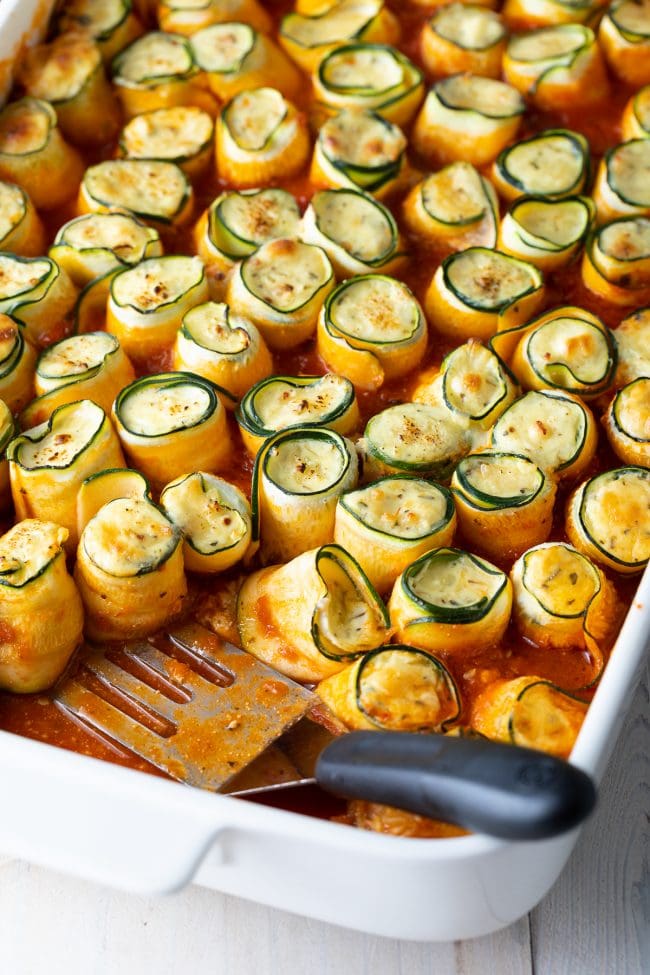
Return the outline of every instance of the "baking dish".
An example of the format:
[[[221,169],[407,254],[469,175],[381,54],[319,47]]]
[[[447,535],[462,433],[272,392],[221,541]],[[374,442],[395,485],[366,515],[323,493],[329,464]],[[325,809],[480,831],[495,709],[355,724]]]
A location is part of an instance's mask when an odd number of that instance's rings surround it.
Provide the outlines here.
[[[529,911],[555,882],[577,838],[577,830],[557,839],[533,843],[504,842],[481,836],[427,840],[383,836],[188,788],[0,731],[0,773],[2,780],[3,811],[0,820],[0,851],[52,868],[140,894],[167,893],[191,882],[373,934],[426,941],[460,939],[485,934],[505,926]],[[646,571],[572,754],[573,762],[600,779],[621,725],[644,654],[650,616],[650,571]],[[39,24],[45,24],[51,4],[30,0],[4,0],[0,8],[0,60],[9,65],[24,37],[36,34]]]

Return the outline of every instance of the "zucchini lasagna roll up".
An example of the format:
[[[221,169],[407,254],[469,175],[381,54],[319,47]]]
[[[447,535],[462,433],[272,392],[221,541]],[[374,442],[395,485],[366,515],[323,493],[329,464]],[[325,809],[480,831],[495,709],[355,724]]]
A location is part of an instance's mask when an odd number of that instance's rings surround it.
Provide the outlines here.
[[[321,62],[313,78],[316,114],[331,115],[345,109],[368,109],[400,126],[407,125],[415,114],[424,95],[423,73],[404,55],[395,48],[380,44],[359,43],[344,45],[334,49]]]
[[[639,86],[650,83],[650,3],[646,0],[616,0],[609,7],[600,23],[599,32],[599,41],[608,65],[614,75],[628,85]]]
[[[650,470],[644,467],[629,466],[603,472],[583,483],[572,495],[567,506],[566,531],[570,540],[578,550],[594,561],[618,573],[627,574],[643,571],[650,558]]]
[[[250,504],[239,489],[226,481],[211,474],[198,471],[177,479],[164,488],[160,497],[160,505],[172,522],[179,528],[183,535],[183,553],[185,568],[190,571],[205,573],[221,572],[231,567],[244,556],[251,542],[252,526]]]
[[[255,384],[242,398],[236,414],[242,439],[249,452],[254,456],[267,439],[280,431],[306,424],[333,430],[344,436],[353,432],[359,425],[359,409],[354,388],[349,379],[339,375],[328,373],[322,376],[302,376],[296,377],[274,375]]]
[[[272,357],[257,328],[247,319],[230,314],[229,306],[223,303],[207,302],[191,309],[185,314],[175,340],[173,359],[174,369],[191,372],[204,377],[228,391],[238,401],[253,385],[271,374],[273,370]],[[234,408],[235,402],[225,398],[224,403],[228,408]]]
[[[102,506],[84,529],[78,546],[75,577],[85,609],[85,634],[92,641],[113,641],[144,637],[163,627],[181,611],[187,592],[183,561],[181,532],[156,505],[146,498],[117,498]]]
[[[372,481],[384,475],[405,473],[426,475],[441,480],[448,479],[457,463],[469,450],[469,441],[465,427],[447,409],[415,403],[405,403],[390,407],[374,415],[368,422],[362,439],[358,445],[363,457],[365,481]]]
[[[604,419],[604,423],[608,439],[617,456],[626,464],[650,467],[650,378],[641,376],[619,390],[610,405]]]
[[[381,199],[402,184],[406,169],[406,139],[401,129],[374,112],[359,110],[345,110],[328,120],[321,126],[314,149],[310,177],[312,182],[318,186],[337,188],[341,187],[361,190]]]
[[[559,479],[576,478],[589,466],[595,454],[598,436],[596,424],[592,413],[579,397],[565,391],[547,389],[529,392],[509,406],[493,426],[490,435],[490,448],[526,456],[544,471]]]
[[[116,398],[113,408],[113,418],[126,455],[154,486],[159,487],[178,477],[199,470],[214,472],[223,468],[232,453],[225,408],[215,385],[193,373],[169,372],[142,377],[123,389]]]
[[[650,300],[650,217],[625,217],[605,224],[592,233],[585,247],[582,263],[582,280],[585,287],[604,300],[623,307],[644,304]]]
[[[416,732],[441,732],[460,715],[460,697],[452,676],[442,662],[424,651],[408,646],[395,644],[384,646],[370,652],[338,673],[320,682],[317,693],[333,713],[351,730],[386,730]]]
[[[623,140],[627,141],[639,138],[650,138],[650,85],[646,85],[632,96],[626,104],[621,121],[621,132]]]
[[[541,197],[554,200],[581,193],[590,177],[590,154],[589,143],[582,134],[564,129],[550,129],[535,134],[503,150],[495,161],[492,168],[492,179],[499,193],[505,200],[510,201],[526,195]]]
[[[533,264],[485,247],[472,247],[448,256],[436,270],[425,295],[425,308],[430,324],[439,332],[456,340],[473,338],[487,340],[499,330],[516,326],[533,316],[540,308],[545,298],[544,275]]]
[[[496,246],[499,209],[497,197],[492,184],[469,163],[460,161],[449,164],[437,172],[428,175],[415,185],[404,201],[403,210],[404,220],[411,231],[434,245],[443,246],[451,251],[464,249],[470,246],[481,246],[492,248]]]
[[[67,536],[65,528],[50,522],[26,518],[0,538],[0,687],[15,693],[36,693],[50,687],[62,673],[82,639],[83,609],[78,590],[67,570],[64,546]]]
[[[132,0],[66,0],[56,22],[59,33],[85,33],[97,43],[105,62],[110,62],[116,54],[142,34],[143,28],[133,11]]]
[[[209,26],[191,35],[190,42],[195,61],[201,70],[210,89],[220,100],[227,101],[243,90],[271,85],[287,97],[291,98],[297,95],[303,81],[299,71],[286,55],[269,37],[255,29],[250,22],[226,22]]]
[[[237,616],[242,648],[287,676],[303,682],[317,682],[342,670],[354,659],[385,644],[388,638],[390,624],[387,610],[356,561],[340,546],[332,544],[304,553],[285,565],[268,567],[248,576],[238,594]]]
[[[43,226],[32,202],[26,192],[19,185],[9,182],[0,181],[0,251],[13,253],[22,256],[32,257],[43,253],[45,246],[45,234]]]
[[[136,159],[156,159],[176,163],[192,181],[201,178],[207,171],[212,160],[214,124],[212,118],[204,111],[197,107],[180,105],[151,111],[132,118],[122,130],[119,141],[120,154],[125,158]]]
[[[457,525],[453,498],[448,489],[431,481],[405,476],[391,476],[379,480],[362,488],[344,493],[337,502],[334,540],[356,559],[377,591],[383,594],[390,591],[397,577],[413,561],[431,549],[450,545]]]
[[[200,258],[177,255],[146,259],[135,266],[119,272],[111,282],[107,311],[107,327],[118,339],[127,355],[136,363],[144,362],[152,356],[172,347],[185,313],[191,308],[208,300],[209,293],[205,270]]]
[[[0,113],[0,178],[18,184],[28,195],[38,210],[49,210],[60,206],[75,195],[84,171],[84,165],[80,156],[63,138],[58,128],[56,112],[48,102],[29,97],[25,97],[7,105]]]
[[[259,31],[270,31],[272,24],[269,14],[257,0],[229,0],[225,3],[220,0],[159,0],[157,11],[158,21],[162,30],[178,34],[192,36],[198,31],[208,27],[213,24],[220,24],[231,20],[244,22]]]
[[[309,157],[310,143],[307,123],[303,115],[276,88],[260,87],[239,92],[224,106],[217,121],[216,134],[216,164],[219,177],[236,186],[255,186],[280,178],[285,179],[301,170]]]
[[[28,49],[23,53],[18,70],[18,77],[28,95],[48,101],[55,110],[59,126],[68,140],[83,145],[104,145],[115,137],[120,127],[120,112],[117,100],[106,77],[99,47],[87,34],[74,32],[60,35],[49,44],[42,44]]]
[[[321,306],[335,285],[333,269],[326,254],[321,248],[290,239],[281,238],[268,241],[236,267],[228,283],[226,300],[234,313],[250,319],[257,326],[268,346],[273,350],[293,348],[313,335]]]
[[[650,308],[643,308],[634,312],[623,320],[613,334],[616,342],[618,357],[618,366],[616,376],[616,385],[622,386],[637,378],[650,376]]]
[[[441,164],[456,161],[464,161],[480,167],[492,161],[516,135],[525,107],[523,99],[515,88],[500,81],[463,72],[441,80],[432,86],[418,115],[413,130],[413,147],[425,158]]]
[[[279,30],[279,40],[291,58],[305,71],[314,72],[324,57],[331,51],[349,42],[368,42],[390,44],[398,42],[400,31],[398,21],[381,0],[371,0],[361,3],[356,0],[340,0],[310,15],[297,12],[289,13],[282,19]]]
[[[332,371],[345,375],[357,386],[364,389],[376,389],[385,382],[401,377],[419,365],[426,351],[427,339],[426,321],[419,303],[406,285],[390,277],[375,274],[356,276],[343,281],[327,298],[319,315],[317,337],[317,348],[321,357]]]
[[[507,575],[495,566],[473,554],[454,548],[438,548],[422,556],[406,568],[396,581],[389,602],[391,623],[399,640],[430,651],[444,651],[451,654],[461,654],[496,645],[502,638],[509,622],[512,606],[512,587]]]
[[[544,198],[523,196],[514,201],[500,223],[497,248],[502,252],[531,263],[544,272],[551,272],[567,266],[573,259],[585,241],[595,215],[595,206],[590,198],[583,196],[569,197],[558,200],[549,200]]]
[[[322,427],[302,426],[285,430],[268,439],[258,453],[253,474],[252,497],[255,541],[260,540],[262,562],[286,562],[306,551],[333,541],[337,500],[342,493],[355,487],[358,479],[358,459],[353,444],[336,432]]]
[[[158,232],[140,221],[129,212],[110,211],[110,212],[90,213],[74,218],[61,226],[48,253],[70,277],[79,288],[112,271],[130,267],[147,258],[162,255],[163,251]]]
[[[506,46],[506,30],[500,15],[484,6],[461,3],[449,3],[440,7],[422,28],[420,43],[422,59],[426,69],[434,76],[452,75],[461,72],[469,72],[482,77],[500,78],[502,57]]]
[[[49,257],[25,258],[8,253],[0,253],[0,313],[9,314],[24,327],[24,336],[35,346],[44,345],[50,336],[59,332],[73,308],[77,295],[76,289],[67,274]]]
[[[184,224],[191,218],[194,202],[192,186],[184,172],[176,164],[158,160],[118,160],[105,160],[86,169],[79,191],[78,208],[80,213],[104,213],[116,209],[126,209],[149,224],[162,230]]]
[[[127,119],[157,109],[183,105],[199,105],[216,110],[216,103],[209,92],[197,85],[198,68],[194,61],[189,41],[180,35],[156,31],[152,31],[137,39],[119,54],[112,62],[112,80]]]
[[[535,676],[524,676],[512,679],[492,682],[478,697],[472,706],[472,726],[490,739],[543,751],[566,760],[572,749],[588,707],[587,703],[568,694],[552,683]]]
[[[605,222],[631,215],[650,216],[650,188],[648,184],[648,174],[650,170],[650,138],[639,138],[610,148],[601,161],[593,191],[593,198],[596,205],[599,222]],[[650,59],[650,48],[647,57]]]
[[[77,531],[80,538],[87,524],[99,511],[103,506],[116,499],[139,499],[152,500],[150,486],[144,476],[138,471],[127,468],[114,468],[97,472],[84,480],[77,495]]]
[[[390,210],[377,200],[361,191],[349,189],[319,190],[313,195],[302,220],[301,238],[307,243],[319,246],[327,253],[337,277],[344,278],[376,271],[392,273],[403,265],[407,257],[404,244],[396,222]]]
[[[10,409],[4,401],[0,399],[0,514],[9,511],[12,505],[12,498],[10,482],[9,465],[6,456],[7,447],[15,435],[15,425],[13,416]]]
[[[452,477],[451,484],[460,528],[468,543],[489,557],[502,561],[518,557],[525,550],[548,539],[552,526],[556,487],[555,480],[525,456],[493,450],[486,450],[466,457],[460,461]]]
[[[7,315],[0,313],[0,398],[12,413],[17,413],[34,397],[34,372],[37,355],[32,345],[25,339],[22,328]]]
[[[510,29],[518,31],[529,30],[533,27],[540,27],[571,23],[582,23],[593,24],[597,21],[608,0],[506,0],[503,9],[503,16]]]
[[[99,470],[125,466],[119,441],[110,421],[102,408],[87,399],[61,406],[55,410],[48,421],[22,433],[11,442],[7,454],[9,462],[12,497],[18,519],[33,517],[54,521],[68,530],[67,547],[71,552],[77,544],[77,528],[76,505],[77,493],[84,479]]]

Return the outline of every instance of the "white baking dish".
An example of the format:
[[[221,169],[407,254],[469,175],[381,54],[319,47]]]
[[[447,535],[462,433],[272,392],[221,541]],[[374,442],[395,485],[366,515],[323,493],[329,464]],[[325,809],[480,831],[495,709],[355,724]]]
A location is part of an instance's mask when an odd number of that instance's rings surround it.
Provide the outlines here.
[[[167,893],[192,882],[285,909],[375,934],[426,941],[460,939],[486,934],[509,924],[530,910],[556,881],[577,839],[577,830],[558,839],[533,843],[504,842],[478,835],[442,840],[422,840],[383,836],[195,790],[0,731],[0,852],[140,894]],[[619,732],[643,658],[650,623],[650,569],[642,581],[573,752],[572,761],[599,780]],[[0,61],[14,56],[26,32],[33,32],[36,17],[44,23],[50,7],[39,0],[0,0]]]

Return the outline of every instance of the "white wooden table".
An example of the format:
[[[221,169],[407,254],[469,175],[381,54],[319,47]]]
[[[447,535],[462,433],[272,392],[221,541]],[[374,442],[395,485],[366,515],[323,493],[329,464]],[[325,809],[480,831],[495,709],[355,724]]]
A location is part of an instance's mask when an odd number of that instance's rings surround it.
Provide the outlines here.
[[[650,972],[650,739],[649,674],[647,670],[603,786],[598,812],[585,829],[573,857],[556,887],[532,914],[499,934],[473,941],[427,945],[370,937],[314,922],[195,887],[171,898],[147,899],[121,894],[62,876],[16,861],[0,862],[0,974],[5,975],[34,975],[42,970],[49,975],[306,975],[563,975],[646,975]]]

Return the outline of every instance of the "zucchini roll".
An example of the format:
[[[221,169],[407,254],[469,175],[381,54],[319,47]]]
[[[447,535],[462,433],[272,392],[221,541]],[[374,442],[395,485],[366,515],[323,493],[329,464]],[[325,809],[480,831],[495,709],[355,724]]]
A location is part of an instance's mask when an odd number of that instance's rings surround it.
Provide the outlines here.
[[[229,307],[224,303],[208,302],[191,308],[185,315],[176,336],[173,359],[174,369],[200,375],[227,390],[238,401],[252,386],[272,373],[273,365],[271,354],[255,326],[245,318],[231,315]],[[224,405],[234,409],[234,403],[226,398]]]
[[[404,55],[395,48],[382,44],[357,43],[337,47],[322,60],[313,78],[313,87],[317,113],[332,115],[344,109],[368,109],[400,126],[407,125],[413,117],[424,95],[423,73]]]
[[[509,406],[493,426],[490,436],[490,447],[498,451],[519,454],[527,457],[543,470],[559,479],[576,478],[589,466],[595,454],[598,436],[596,424],[592,413],[579,397],[565,391],[549,389],[529,392]]]
[[[431,549],[450,545],[457,525],[453,498],[448,489],[433,482],[413,477],[393,476],[378,480],[365,487],[344,493],[338,500],[333,539],[356,559],[377,591],[383,593],[390,591],[398,575],[416,559]]]
[[[286,55],[270,38],[254,29],[250,22],[228,22],[211,25],[191,35],[190,43],[196,63],[203,72],[209,88],[222,101],[227,101],[243,90],[271,85],[288,98],[296,97],[302,85],[302,76],[291,60]]]
[[[418,115],[413,130],[413,147],[426,159],[442,164],[455,161],[464,161],[479,167],[492,162],[508,143],[515,138],[525,107],[524,100],[514,87],[497,80],[465,73],[442,79],[432,86]]]
[[[127,119],[157,109],[183,105],[198,105],[216,110],[216,105],[210,93],[197,85],[198,68],[194,61],[189,41],[180,35],[156,31],[152,31],[137,39],[119,54],[112,62],[112,80]]]
[[[0,399],[0,513],[8,512],[12,506],[12,498],[10,482],[9,465],[6,456],[7,447],[15,434],[15,424],[11,410],[4,401]]]
[[[120,127],[120,112],[118,103],[106,77],[99,47],[88,34],[76,33],[61,34],[49,44],[40,44],[23,52],[18,70],[18,78],[28,95],[49,102],[55,110],[59,126],[64,136],[73,143],[102,146],[114,139]]]
[[[156,159],[176,163],[192,181],[201,178],[207,171],[212,160],[214,124],[212,119],[205,111],[193,106],[174,106],[170,108],[161,108],[132,118],[122,130],[119,142],[119,151],[123,157],[133,159]]]
[[[52,333],[57,331],[69,315],[75,303],[77,291],[67,274],[49,257],[25,258],[8,253],[0,253],[0,313],[9,314],[24,327],[24,336],[34,345],[39,346],[45,344]]]
[[[285,179],[301,170],[309,157],[310,143],[307,122],[301,113],[276,88],[260,87],[239,92],[224,106],[217,121],[216,136],[216,166],[220,178],[237,186],[255,186],[280,178]]]
[[[573,747],[588,707],[587,703],[568,694],[552,683],[535,676],[524,676],[506,681],[495,681],[482,691],[474,703],[472,710],[472,722],[474,727],[488,738],[546,752],[566,760]]]
[[[502,561],[512,560],[529,548],[547,540],[552,527],[556,487],[555,480],[525,456],[493,450],[488,450],[465,457],[460,461],[452,477],[451,483],[460,527],[468,543],[489,557]]]
[[[251,541],[252,525],[250,505],[242,492],[226,481],[213,475],[198,471],[177,479],[164,488],[160,497],[160,505],[171,521],[179,528],[183,535],[183,553],[185,568],[190,571],[205,573],[221,572],[231,567],[245,555]]]
[[[99,470],[124,466],[124,460],[118,439],[110,421],[102,408],[87,399],[60,406],[54,411],[48,421],[22,433],[10,443],[7,453],[9,464],[12,496],[17,517],[21,519],[33,517],[54,521],[68,530],[67,548],[71,552],[77,544],[77,526],[76,505],[77,493],[84,479]]]
[[[45,234],[43,226],[32,202],[26,192],[17,184],[0,181],[0,251],[13,253],[22,256],[31,257],[41,255],[45,248]]]
[[[338,545],[327,545],[304,553],[285,565],[269,567],[251,575],[246,579],[239,593],[237,609],[238,627],[243,648],[287,676],[303,682],[317,682],[342,670],[354,659],[385,644],[389,634],[390,621],[385,606],[354,559]]]
[[[84,172],[84,165],[80,156],[63,138],[58,128],[56,112],[49,103],[30,97],[26,97],[17,101],[11,102],[0,111],[0,178],[19,185],[28,195],[38,210],[47,210],[59,207],[75,194]]]
[[[583,196],[569,197],[558,200],[549,200],[544,198],[523,196],[516,199],[502,219],[499,229],[497,245],[500,251],[522,260],[527,260],[543,272],[552,272],[568,265],[582,246],[590,229],[595,213],[595,205],[590,198]]]
[[[321,126],[314,150],[310,175],[311,181],[318,186],[337,188],[342,187],[361,190],[381,199],[400,185],[405,174],[407,141],[401,129],[374,112],[345,110],[328,120]]]
[[[50,687],[61,675],[82,638],[83,622],[83,609],[78,590],[67,570],[63,545],[67,538],[66,528],[46,521],[27,519],[14,526],[0,538],[0,687],[15,693],[36,693]]]
[[[583,192],[590,175],[590,154],[589,143],[582,134],[564,129],[545,130],[518,142],[502,151],[492,167],[492,179],[500,195],[508,202],[527,195],[556,200]]]
[[[364,389],[376,389],[385,382],[401,377],[419,365],[425,353],[427,344],[427,326],[421,307],[409,288],[401,282],[386,276],[374,274],[357,276],[343,281],[327,298],[319,314],[317,337],[317,348],[321,357],[332,371],[345,375],[357,386]]]
[[[616,375],[616,385],[622,386],[637,378],[650,376],[650,308],[643,308],[634,312],[623,320],[613,334],[616,342],[618,357],[618,367]]]
[[[339,375],[328,373],[322,376],[272,376],[257,383],[243,396],[237,411],[237,420],[244,444],[251,454],[255,455],[265,441],[280,431],[307,424],[333,430],[345,436],[355,431],[359,423],[359,409],[354,388],[349,379]]]
[[[620,389],[610,404],[604,419],[604,424],[609,441],[617,456],[626,464],[650,467],[650,378],[642,376]]]
[[[230,20],[241,21],[259,31],[267,32],[271,30],[272,22],[263,5],[256,0],[229,0],[225,3],[220,0],[159,0],[157,11],[158,19],[161,29],[169,32],[191,36],[197,32],[214,24],[220,24]]]
[[[135,362],[141,363],[172,346],[185,313],[195,306],[208,300],[209,293],[205,270],[200,258],[177,255],[146,259],[135,266],[119,272],[111,281],[107,312],[107,327],[119,340],[126,354]]]
[[[422,29],[420,41],[422,59],[427,71],[436,77],[465,72],[491,78],[500,78],[502,57],[505,50],[507,33],[500,15],[486,7],[462,3],[450,3],[440,7]]]
[[[646,86],[632,96],[627,103],[622,116],[621,131],[623,140],[627,141],[639,138],[650,138],[650,84]]]
[[[91,640],[100,642],[133,639],[149,635],[167,624],[181,611],[187,592],[183,561],[181,532],[156,505],[144,498],[117,498],[104,505],[88,523],[82,533],[78,547],[75,577],[85,609],[85,634]]]
[[[492,184],[469,163],[458,161],[446,166],[437,172],[429,175],[415,185],[404,201],[403,208],[404,220],[411,231],[434,245],[443,245],[450,250],[462,250],[470,246],[481,246],[492,248],[496,246],[499,209],[497,197]]]
[[[327,253],[337,277],[344,278],[376,271],[392,273],[403,265],[407,257],[404,244],[396,222],[390,210],[377,200],[360,191],[349,189],[318,190],[312,197],[303,218],[300,237],[307,243],[319,246]]]
[[[609,84],[599,47],[593,29],[580,24],[570,23],[540,29],[515,36],[508,43],[503,60],[503,73],[506,81],[528,98],[531,103],[543,111],[560,111],[579,104],[592,104],[608,96]]]
[[[570,540],[580,552],[601,565],[622,574],[641,572],[650,560],[650,470],[644,467],[628,466],[604,472],[583,483],[572,495],[567,506],[566,531]]]
[[[529,30],[533,27],[542,27],[571,23],[586,23],[593,24],[597,21],[608,0],[505,0],[503,11],[504,18],[511,30]]]
[[[472,338],[487,340],[499,330],[516,326],[532,317],[540,308],[545,298],[544,278],[541,271],[530,263],[485,247],[472,247],[448,256],[437,269],[426,292],[425,307],[430,324],[438,331],[456,340]]]
[[[623,307],[644,304],[650,300],[650,217],[625,217],[605,224],[592,233],[585,247],[582,264],[582,279],[584,286],[604,300]]]
[[[22,328],[7,315],[0,313],[0,398],[12,413],[17,413],[34,397],[34,372],[37,355],[32,345],[25,339]]]
[[[286,562],[306,551],[333,541],[337,500],[342,493],[355,487],[358,479],[358,460],[353,444],[336,432],[322,427],[302,426],[285,430],[268,439],[260,449],[256,459],[252,490],[256,540],[260,539],[262,562]]]
[[[489,562],[460,549],[444,547],[426,553],[406,568],[396,581],[389,602],[391,623],[399,640],[427,650],[461,654],[497,645],[502,638],[509,622],[512,606],[512,587],[507,575]]]
[[[184,172],[176,164],[157,160],[118,160],[105,160],[86,169],[79,191],[78,208],[80,213],[105,213],[116,208],[130,211],[145,222],[161,229],[186,223],[192,216],[194,201],[192,186]]]
[[[70,277],[79,288],[111,271],[132,266],[147,258],[162,255],[163,251],[158,232],[140,221],[129,212],[114,212],[88,213],[73,219],[61,226],[48,253]]]
[[[631,215],[650,216],[650,189],[648,185],[648,174],[650,170],[650,139],[640,138],[621,144],[609,149],[601,161],[593,191],[593,197],[600,223]],[[647,55],[650,59],[650,48]]]
[[[372,481],[384,475],[406,473],[421,474],[440,480],[448,479],[457,463],[469,450],[469,441],[465,427],[446,409],[415,403],[405,403],[390,407],[376,414],[369,420],[359,445],[364,461],[364,474],[366,481]]]
[[[93,331],[104,330],[106,325],[106,308],[109,296],[111,282],[117,270],[111,270],[102,275],[93,279],[83,287],[77,298],[73,311],[73,334],[86,334]]]
[[[142,34],[143,29],[132,8],[132,0],[67,0],[55,22],[60,33],[84,33],[96,41],[105,62],[110,62],[116,54]]]
[[[257,326],[268,346],[273,350],[292,348],[310,338],[315,331],[318,314],[324,301],[335,285],[334,272],[327,256],[321,248],[290,239],[282,238],[266,242],[236,267],[228,283],[226,300],[234,313],[250,319]]]
[[[628,85],[639,86],[650,83],[650,5],[647,0],[616,0],[609,7],[600,23],[599,40],[605,58],[610,69],[614,75]]]
[[[113,419],[126,454],[130,461],[155,486],[159,487],[178,477],[199,470],[214,472],[223,468],[230,458],[231,448],[225,408],[214,384],[192,373],[170,372],[142,377],[123,389],[116,398],[113,408]]]
[[[138,471],[126,468],[115,468],[100,471],[87,477],[81,485],[77,497],[77,531],[80,538],[87,524],[99,511],[103,506],[116,499],[143,499],[151,501],[151,489],[145,477]]]
[[[460,697],[452,676],[442,662],[422,650],[403,645],[386,645],[370,652],[338,673],[320,682],[317,693],[333,713],[351,730],[386,730],[416,732],[441,732],[460,715]]]

